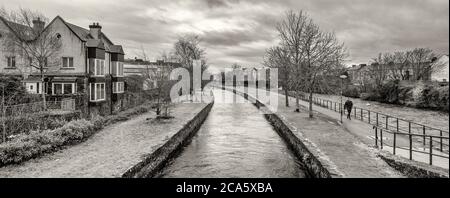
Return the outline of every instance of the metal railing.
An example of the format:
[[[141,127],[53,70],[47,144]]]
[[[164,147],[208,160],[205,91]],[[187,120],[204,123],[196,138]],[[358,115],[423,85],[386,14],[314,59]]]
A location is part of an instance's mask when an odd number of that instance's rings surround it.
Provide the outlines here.
[[[374,111],[354,106],[351,116],[352,117],[376,126],[385,130],[391,130],[395,131],[399,133],[415,134],[413,139],[414,141],[422,143],[424,147],[431,143],[426,140],[426,136],[434,136],[437,138],[432,138],[432,144],[433,148],[437,149],[441,152],[448,151],[449,143],[448,139],[449,137],[449,132],[442,129],[435,128],[408,120],[400,118],[390,115],[375,111]],[[344,115],[343,107],[342,103],[320,98],[312,97],[312,102],[317,105],[334,111],[340,113]],[[300,99],[304,101],[309,101],[307,96],[301,93]]]
[[[383,150],[383,146],[388,146],[392,147],[392,151],[395,156],[397,153],[397,149],[405,150],[409,152],[409,159],[414,161],[413,153],[420,153],[425,154],[429,156],[429,164],[433,166],[433,157],[438,157],[446,159],[449,159],[449,155],[440,154],[433,152],[433,139],[440,139],[442,143],[442,139],[449,140],[449,137],[438,136],[408,133],[394,131],[381,128],[373,124],[373,128],[375,132],[375,145],[376,147],[380,146],[380,149]],[[424,138],[423,139],[429,142],[428,150],[424,148],[422,150],[414,149],[413,145],[414,141],[413,140],[414,137]],[[398,146],[398,136],[403,136],[408,138],[408,143],[409,143],[407,147]],[[383,135],[389,134],[393,136],[391,145],[389,141],[384,141]]]

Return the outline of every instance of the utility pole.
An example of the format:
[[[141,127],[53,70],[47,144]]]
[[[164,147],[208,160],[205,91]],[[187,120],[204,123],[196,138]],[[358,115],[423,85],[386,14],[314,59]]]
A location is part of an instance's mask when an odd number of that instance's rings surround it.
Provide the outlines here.
[[[342,125],[343,122],[342,118],[343,116],[343,108],[342,104],[343,88],[343,80],[347,78],[348,77],[348,73],[346,71],[342,73],[341,74],[339,77],[341,79],[341,83],[340,98],[340,121]]]

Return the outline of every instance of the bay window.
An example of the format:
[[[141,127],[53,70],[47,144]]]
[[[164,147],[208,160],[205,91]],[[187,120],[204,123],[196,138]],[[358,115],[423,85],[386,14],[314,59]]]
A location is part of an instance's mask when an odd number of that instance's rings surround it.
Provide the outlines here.
[[[105,83],[91,83],[90,86],[90,101],[101,101],[105,100],[105,94],[106,96],[105,89]]]
[[[105,74],[105,60],[101,59],[95,59],[94,64],[94,76],[104,76]]]
[[[113,82],[113,93],[123,93],[124,91],[124,82]]]
[[[113,76],[121,76],[119,77],[123,76],[123,64],[124,63],[120,62],[113,61],[112,64],[112,68],[111,66],[112,71],[113,72],[111,72]]]

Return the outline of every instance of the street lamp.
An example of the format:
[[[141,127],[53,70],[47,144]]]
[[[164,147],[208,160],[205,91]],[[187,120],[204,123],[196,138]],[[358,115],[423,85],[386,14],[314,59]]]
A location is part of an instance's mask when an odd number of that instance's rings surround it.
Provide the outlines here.
[[[342,118],[343,116],[343,110],[342,103],[343,87],[343,80],[348,78],[348,73],[349,72],[345,71],[344,72],[340,74],[339,78],[341,79],[341,84],[340,99],[340,121],[342,125],[343,122]]]

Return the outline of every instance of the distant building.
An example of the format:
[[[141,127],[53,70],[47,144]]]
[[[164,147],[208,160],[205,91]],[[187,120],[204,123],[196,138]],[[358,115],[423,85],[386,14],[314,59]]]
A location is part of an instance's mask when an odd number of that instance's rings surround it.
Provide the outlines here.
[[[431,73],[431,79],[432,81],[445,82],[449,83],[449,55],[442,55],[436,58],[438,59],[434,61],[435,66],[436,65]]]
[[[145,61],[141,59],[136,58],[134,59],[126,59],[124,62],[124,75],[127,76],[131,76],[136,75],[141,76],[146,72],[151,72],[149,73],[155,72],[162,68],[163,67],[170,67],[172,68],[181,67],[181,63],[171,62],[167,62],[163,60],[158,60],[155,62]],[[152,89],[157,87],[157,80],[155,79],[145,79],[145,81],[143,85],[143,89],[148,90],[148,89]]]
[[[407,63],[392,63],[385,65],[380,65],[376,63],[366,64],[353,65],[349,68],[347,70],[349,74],[352,84],[357,85],[362,85],[366,84],[371,83],[371,77],[375,74],[383,74],[385,80],[393,80],[393,79],[414,81],[418,79],[424,81],[428,81],[449,82],[449,59],[448,55],[442,55],[429,61],[421,63],[422,66],[427,67],[422,70],[424,73],[420,75],[415,75],[414,71],[416,71],[411,64]]]

